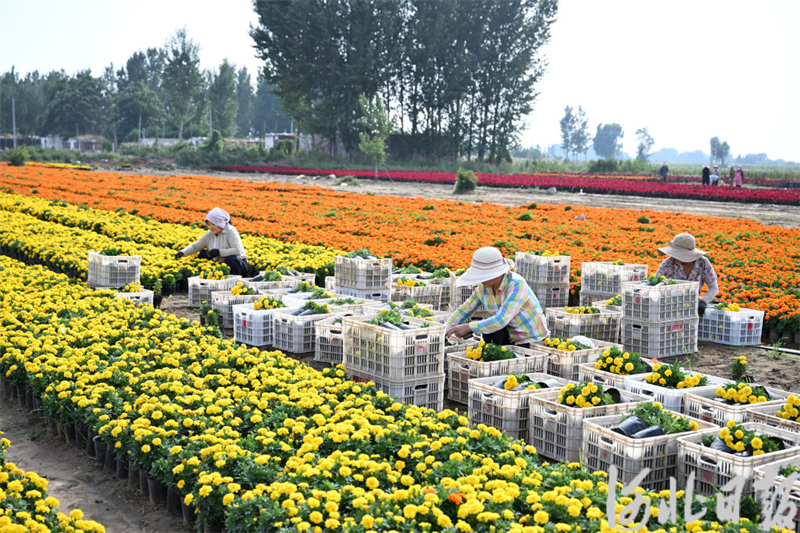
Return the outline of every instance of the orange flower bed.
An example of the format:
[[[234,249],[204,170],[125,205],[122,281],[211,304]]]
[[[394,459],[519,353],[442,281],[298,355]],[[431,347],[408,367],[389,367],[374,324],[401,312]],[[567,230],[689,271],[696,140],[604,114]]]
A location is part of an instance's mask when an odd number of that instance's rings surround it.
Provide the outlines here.
[[[617,260],[647,264],[653,274],[663,258],[656,251],[678,233],[686,231],[696,236],[699,247],[707,250],[719,276],[720,299],[765,311],[768,323],[792,330],[800,328],[800,230],[768,226],[749,220],[716,218],[676,213],[552,205],[507,207],[491,204],[360,195],[323,188],[195,176],[161,177],[27,167],[0,166],[0,187],[16,192],[112,210],[120,208],[166,222],[188,223],[201,222],[209,209],[218,205],[231,212],[238,230],[293,241],[345,249],[368,248],[376,254],[392,256],[397,262],[433,267],[443,265],[456,268],[468,266],[474,249],[488,245],[498,246],[506,252],[550,249],[572,256],[572,290],[579,282],[581,261]],[[574,220],[583,212],[588,220]],[[639,223],[640,217],[647,217],[649,222]]]

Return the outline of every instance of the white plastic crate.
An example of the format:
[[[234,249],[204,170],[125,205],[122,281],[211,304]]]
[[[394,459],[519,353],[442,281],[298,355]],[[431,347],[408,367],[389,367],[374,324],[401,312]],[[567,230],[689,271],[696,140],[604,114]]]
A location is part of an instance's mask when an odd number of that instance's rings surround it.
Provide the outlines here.
[[[604,262],[583,262],[581,265],[581,290],[597,293],[616,295],[621,293],[623,282],[638,281],[643,280],[647,275],[648,266],[643,264],[630,264],[616,265]]]
[[[684,395],[684,411],[689,416],[713,423],[721,427],[731,420],[741,423],[745,421],[747,410],[755,406],[774,405],[780,406],[784,404],[788,396],[792,393],[771,387],[765,386],[766,390],[774,400],[755,404],[729,404],[716,397],[716,389],[712,390],[694,391],[690,389]],[[750,384],[752,388],[760,385]]]
[[[292,310],[287,308],[267,309],[254,309],[253,303],[248,303],[244,304],[236,304],[232,306],[234,330],[234,340],[250,346],[261,347],[274,344],[274,328],[272,316],[276,310]]]
[[[444,362],[445,326],[434,322],[410,318],[405,319],[405,323],[414,328],[407,330],[395,330],[385,327],[366,323],[379,315],[371,314],[343,318],[344,334],[344,352],[343,363],[348,371],[363,374],[390,381],[425,378],[444,374]]]
[[[620,325],[623,313],[603,310],[599,313],[587,314],[575,314],[566,312],[566,308],[548,308],[545,312],[547,320],[547,327],[552,337],[570,338],[579,335],[598,340],[616,343],[619,337]]]
[[[621,293],[614,293],[590,291],[581,288],[579,295],[579,301],[581,306],[591,305],[595,307],[600,307],[596,304],[601,304],[605,305],[605,302]],[[621,312],[622,308],[618,305],[619,309],[612,309],[612,310]]]
[[[529,400],[531,434],[529,441],[542,456],[561,462],[579,462],[583,437],[583,423],[585,419],[622,413],[636,408],[637,402],[644,401],[643,397],[624,391],[620,391],[621,397],[627,401],[624,403],[586,408],[571,407],[558,403],[559,390],[532,395]]]
[[[675,284],[669,284],[652,286],[644,284],[647,282],[622,282],[622,299],[623,315],[625,319],[646,322],[662,322],[697,318],[699,282],[693,281],[685,281],[675,280]]]
[[[716,343],[737,346],[760,345],[763,326],[764,311],[755,310],[743,308],[738,312],[718,310],[711,308],[707,308],[700,322],[698,334],[699,339]]]
[[[241,282],[246,286],[258,291],[262,291],[280,289],[292,289],[302,282],[306,282],[312,285],[315,283],[315,275],[312,273],[305,273],[295,276],[285,275],[281,281],[259,281],[255,282],[248,279],[242,279]]]
[[[211,307],[220,311],[221,315],[221,327],[224,329],[233,329],[234,325],[233,310],[233,305],[251,303],[261,298],[261,295],[235,295],[231,294],[230,289],[226,291],[215,291],[211,293]]]
[[[325,285],[324,287],[326,291],[332,292],[336,290],[335,276],[329,276],[325,277]]]
[[[569,284],[569,279],[571,256],[557,256],[547,257],[529,254],[522,252],[517,252],[515,256],[515,271],[527,281],[529,285],[536,284],[550,285]]]
[[[442,285],[429,285],[415,287],[392,285],[392,301],[401,302],[412,300],[420,304],[430,305],[432,309],[439,310],[441,305]]]
[[[451,304],[452,296],[455,291],[455,276],[451,273],[448,278],[436,278],[425,281],[432,285],[437,285],[442,287],[440,306],[440,309],[447,310]]]
[[[694,493],[702,495],[713,495],[733,478],[739,476],[745,479],[742,496],[754,494],[753,481],[756,467],[786,458],[800,455],[800,434],[758,423],[742,423],[743,428],[764,435],[782,439],[786,445],[785,449],[756,456],[745,457],[713,449],[702,445],[702,435],[707,433],[718,434],[720,428],[706,430],[685,435],[678,438],[679,462],[679,471],[678,486],[687,487],[689,474],[695,472]]]
[[[514,354],[514,358],[497,361],[486,362],[473,360],[466,357],[466,348],[462,351],[448,354],[448,399],[467,405],[469,401],[469,388],[468,383],[471,379],[518,373],[545,373],[547,366],[548,354],[542,351],[526,349],[515,346],[506,346],[505,348]]]
[[[472,427],[482,424],[493,427],[505,432],[514,439],[528,440],[530,436],[529,419],[529,399],[531,395],[553,390],[551,389],[526,390],[514,391],[493,386],[508,377],[508,375],[470,379],[468,383],[469,391],[468,416]],[[565,386],[569,381],[543,373],[526,373],[532,382],[537,382],[553,380],[561,387]]]
[[[800,455],[782,459],[758,466],[754,468],[754,483],[767,477],[771,482],[772,487],[776,490],[784,482],[786,478],[778,473],[784,466],[791,466],[800,467]],[[790,491],[782,496],[788,498],[788,502],[792,503],[796,507],[796,511],[792,518],[793,526],[789,529],[800,533],[800,479],[796,479],[794,483],[790,486]],[[757,500],[764,501],[763,497],[757,489],[755,492]],[[780,492],[777,499],[782,503]]]
[[[374,313],[374,308],[382,304],[380,301],[367,299],[356,298],[349,296],[344,296],[338,293],[334,293],[335,298],[329,302],[327,302],[333,312],[352,314],[370,314]],[[351,298],[357,302],[353,304],[347,304],[337,305],[333,302],[342,298]]]
[[[437,411],[441,411],[443,407],[444,394],[443,396],[445,378],[444,374],[420,378],[395,381],[360,372],[350,372],[350,377],[354,382],[363,383],[373,382],[377,388],[402,403],[423,407]]]
[[[139,283],[140,279],[140,270],[141,256],[137,255],[131,256],[104,256],[97,252],[88,252],[88,267],[87,282],[90,287],[106,287],[121,288],[131,283]]]
[[[152,305],[153,304],[154,292],[147,289],[143,289],[139,292],[117,292],[116,294],[117,298],[121,298],[129,300],[133,302],[137,307],[145,303]]]
[[[639,374],[627,377],[627,389],[632,392],[646,397],[650,401],[656,401],[661,403],[664,408],[679,413],[684,413],[684,397],[687,392],[704,392],[707,390],[715,391],[719,386],[728,382],[728,380],[694,371],[683,369],[684,373],[693,376],[697,374],[708,378],[708,385],[696,387],[680,389],[673,389],[654,384],[648,383],[645,378],[651,374]]]
[[[607,387],[612,387],[627,391],[627,375],[621,375],[607,371],[601,370],[595,368],[595,363],[587,363],[579,365],[578,381],[583,382],[590,382]]]
[[[651,470],[645,478],[639,486],[654,491],[666,490],[670,488],[670,478],[678,479],[678,438],[694,432],[688,432],[664,435],[641,439],[637,439],[614,432],[610,428],[617,426],[627,415],[615,415],[591,418],[584,421],[583,431],[582,462],[591,471],[601,471],[608,472],[612,465],[617,467],[619,483],[628,484],[647,467]],[[687,417],[698,424],[698,430],[719,429],[715,424]]]
[[[562,308],[567,305],[569,297],[570,283],[556,284],[535,284],[530,284],[530,286],[544,311],[550,308]]]
[[[343,314],[336,314],[328,318],[315,322],[315,361],[340,365],[343,361],[343,347],[344,343],[343,336]]]
[[[579,377],[579,367],[583,364],[595,362],[602,354],[607,349],[612,347],[623,348],[619,344],[596,340],[592,339],[594,343],[595,347],[590,349],[570,351],[566,351],[544,345],[543,343],[535,343],[532,347],[550,354],[547,373],[570,380],[577,381]]]
[[[363,290],[358,290],[345,287],[341,287],[337,285],[336,288],[336,294],[345,297],[351,297],[359,299],[372,300],[385,303],[391,300],[391,288],[379,290],[375,289]]]
[[[369,290],[390,290],[392,282],[392,262],[391,258],[369,260],[361,258],[349,258],[338,255],[335,259],[335,283],[339,290],[346,288],[362,291]]]
[[[797,433],[800,433],[800,422],[784,419],[778,416],[778,412],[780,411],[783,404],[767,403],[762,404],[758,404],[748,407],[745,412],[745,422],[756,422],[776,427]]]
[[[452,312],[469,299],[478,285],[456,286],[456,282],[458,278],[453,282],[453,293],[451,294],[450,309]]]
[[[188,288],[189,302],[188,306],[194,308],[200,307],[203,302],[207,302],[210,306],[212,297],[211,293],[217,291],[225,291],[229,290],[237,284],[241,280],[241,276],[231,276],[222,280],[214,280],[202,279],[198,276],[188,278]]]
[[[621,322],[621,339],[626,351],[631,351],[639,353],[646,358],[661,358],[680,355],[685,355],[697,352],[698,326],[698,318],[692,318],[660,323],[643,322],[633,321],[623,318]]]
[[[295,353],[309,353],[315,351],[316,337],[315,323],[333,316],[333,313],[298,316],[290,314],[292,310],[282,309],[274,310],[272,317],[274,329],[274,341],[273,346],[279,350]]]
[[[617,312],[621,314],[623,309],[621,305],[620,306],[616,306],[605,304],[609,300],[607,299],[603,300],[592,301],[589,305],[590,305],[599,309],[602,311]]]

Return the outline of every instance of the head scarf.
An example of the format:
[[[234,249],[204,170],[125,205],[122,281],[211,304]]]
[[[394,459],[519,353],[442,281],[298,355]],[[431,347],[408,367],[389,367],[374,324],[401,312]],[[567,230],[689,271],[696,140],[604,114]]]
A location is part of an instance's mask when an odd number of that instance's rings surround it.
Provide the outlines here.
[[[222,209],[215,207],[208,214],[204,220],[207,221],[221,228],[223,228],[227,226],[230,220],[230,215]]]

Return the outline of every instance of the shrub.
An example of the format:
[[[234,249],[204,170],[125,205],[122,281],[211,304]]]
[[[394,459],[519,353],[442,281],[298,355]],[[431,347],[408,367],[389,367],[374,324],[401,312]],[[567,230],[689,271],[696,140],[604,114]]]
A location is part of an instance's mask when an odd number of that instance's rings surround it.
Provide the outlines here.
[[[30,157],[27,147],[23,146],[22,147],[15,149],[10,150],[8,153],[8,159],[11,166],[24,166],[26,162]]]
[[[344,176],[339,179],[337,183],[339,185],[346,184],[349,186],[353,186],[358,187],[363,184],[358,179],[353,176],[347,175],[349,176]]]
[[[593,160],[589,162],[588,169],[588,173],[612,173],[618,171],[618,164],[617,160],[613,158],[608,158],[610,159]]]
[[[638,223],[644,224],[648,224],[650,223],[650,219],[648,217],[644,216],[640,216],[637,220]]]
[[[457,172],[457,176],[454,193],[461,194],[474,191],[477,185],[477,179],[473,171],[460,169]]]
[[[526,212],[527,213],[524,213],[518,217],[518,220],[523,221],[529,221],[533,218],[531,214]]]

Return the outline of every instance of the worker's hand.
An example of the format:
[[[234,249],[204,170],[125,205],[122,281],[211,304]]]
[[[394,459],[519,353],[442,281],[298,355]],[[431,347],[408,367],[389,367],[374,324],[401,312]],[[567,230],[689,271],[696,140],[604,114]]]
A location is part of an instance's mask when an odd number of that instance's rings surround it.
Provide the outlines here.
[[[453,327],[449,329],[446,333],[446,337],[453,335],[460,338],[463,337],[472,332],[471,328],[470,328],[469,324],[462,324]]]
[[[175,255],[175,259],[178,260],[185,256],[184,255],[182,251],[177,251]]]
[[[698,314],[701,318],[704,314],[705,310],[707,306],[707,304],[704,300],[700,299],[698,303]]]
[[[198,255],[200,259],[208,259],[209,257],[209,252],[206,250],[204,249],[200,251]]]
[[[214,258],[218,257],[220,255],[220,251],[217,249],[213,249],[208,252],[208,256],[213,259]]]

